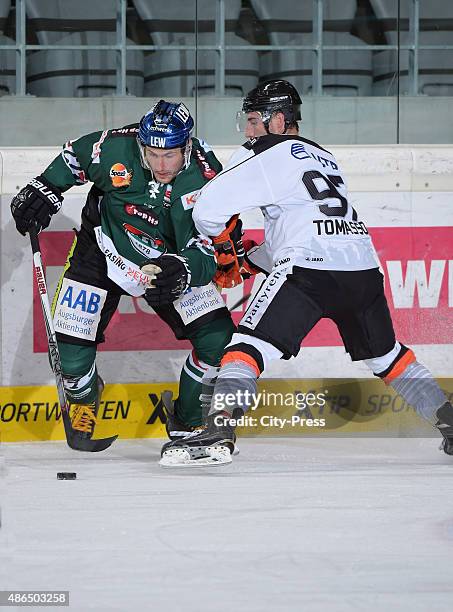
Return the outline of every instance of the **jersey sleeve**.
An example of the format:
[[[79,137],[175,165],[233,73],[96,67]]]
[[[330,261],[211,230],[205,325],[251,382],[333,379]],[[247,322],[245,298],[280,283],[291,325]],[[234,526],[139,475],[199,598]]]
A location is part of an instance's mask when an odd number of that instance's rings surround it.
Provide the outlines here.
[[[200,235],[194,224],[192,216],[193,210],[190,206],[187,197],[195,199],[199,196],[199,189],[222,170],[222,166],[209,145],[203,140],[194,138],[192,156],[198,169],[195,183],[187,187],[190,193],[182,195],[172,208],[174,212],[173,225],[178,253],[187,258],[191,272],[191,286],[202,286],[208,284],[214,276],[216,269],[215,253],[210,240]]]
[[[242,158],[236,156],[237,163],[229,166],[203,187],[197,199],[194,209],[193,218],[197,229],[202,235],[213,237],[219,235],[225,228],[228,222],[234,214],[240,214],[252,209],[270,204],[274,199],[271,187],[264,172],[260,159],[251,152],[247,152]]]
[[[67,142],[63,147],[61,152],[43,172],[43,176],[51,183],[59,188],[64,192],[74,185],[81,185],[86,183],[91,180],[90,173],[92,163],[99,163],[100,147],[108,132],[95,132]]]
[[[214,250],[209,240],[203,239],[198,233],[190,216],[186,214],[186,219],[182,222],[175,224],[175,235],[178,254],[182,255],[187,259],[191,273],[191,286],[202,286],[208,284],[212,279],[215,273],[216,267],[216,263],[214,255]]]

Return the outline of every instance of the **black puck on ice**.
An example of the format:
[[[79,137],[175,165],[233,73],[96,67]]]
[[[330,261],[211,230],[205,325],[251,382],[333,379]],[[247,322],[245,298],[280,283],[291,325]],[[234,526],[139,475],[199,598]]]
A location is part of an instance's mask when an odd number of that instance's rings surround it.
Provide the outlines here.
[[[60,480],[74,480],[77,478],[77,474],[74,472],[58,472],[57,475],[57,479]]]

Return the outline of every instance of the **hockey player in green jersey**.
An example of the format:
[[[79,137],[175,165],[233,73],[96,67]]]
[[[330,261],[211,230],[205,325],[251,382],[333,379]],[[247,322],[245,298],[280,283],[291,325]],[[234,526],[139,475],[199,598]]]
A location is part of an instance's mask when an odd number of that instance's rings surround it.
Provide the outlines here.
[[[103,383],[96,369],[96,351],[122,295],[142,296],[155,311],[173,330],[178,339],[188,338],[194,348],[181,373],[178,399],[173,403],[170,392],[163,393],[163,401],[168,414],[167,431],[182,436],[202,422],[200,401],[201,379],[211,367],[216,366],[234,330],[231,317],[212,279],[216,271],[214,251],[209,241],[198,234],[192,220],[192,212],[198,190],[221,170],[221,165],[207,144],[192,136],[194,121],[185,105],[161,100],[136,124],[121,128],[92,133],[65,144],[61,153],[43,172],[20,191],[11,202],[11,209],[18,231],[24,235],[34,224],[39,232],[49,226],[51,216],[61,208],[64,192],[71,187],[92,181],[93,185],[82,211],[81,225],[70,251],[53,303],[54,320],[73,428],[83,437],[92,437]],[[153,364],[144,364],[143,377],[148,378]]]

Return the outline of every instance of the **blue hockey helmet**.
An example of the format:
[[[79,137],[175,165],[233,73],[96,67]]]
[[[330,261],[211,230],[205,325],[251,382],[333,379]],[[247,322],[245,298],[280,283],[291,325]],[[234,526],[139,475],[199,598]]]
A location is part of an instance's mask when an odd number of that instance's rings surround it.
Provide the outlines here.
[[[139,125],[138,137],[141,145],[168,149],[180,147],[185,147],[191,136],[194,125],[194,122],[187,107],[182,103],[172,103],[161,99],[158,103],[147,112],[142,118]]]

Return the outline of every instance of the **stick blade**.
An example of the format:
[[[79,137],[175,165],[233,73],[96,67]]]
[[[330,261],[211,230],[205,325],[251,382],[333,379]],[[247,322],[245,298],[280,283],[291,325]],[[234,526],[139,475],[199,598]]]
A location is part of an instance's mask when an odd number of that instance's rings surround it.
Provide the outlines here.
[[[67,443],[71,449],[84,452],[100,452],[108,448],[117,439],[117,435],[108,438],[92,440],[94,439],[87,438],[77,431],[73,429],[69,415],[68,410],[62,410],[62,414]]]
[[[71,449],[84,452],[100,452],[107,449],[117,439],[117,435],[108,438],[100,439],[94,439],[84,438],[78,434],[75,433],[67,438],[68,445]]]

